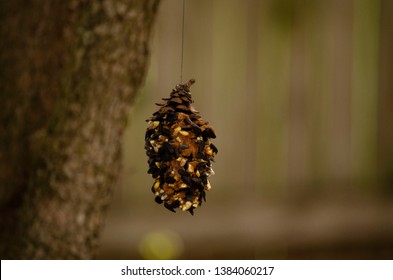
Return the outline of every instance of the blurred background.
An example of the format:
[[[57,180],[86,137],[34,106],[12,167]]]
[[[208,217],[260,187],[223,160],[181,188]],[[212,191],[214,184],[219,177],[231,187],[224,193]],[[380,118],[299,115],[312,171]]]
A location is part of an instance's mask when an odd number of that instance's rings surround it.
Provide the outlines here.
[[[99,257],[105,259],[378,259],[393,258],[393,128],[393,0],[185,0],[185,22],[183,82],[194,77],[197,82],[191,89],[197,110],[216,128],[217,138],[214,142],[219,151],[213,168],[217,174],[211,178],[212,189],[207,193],[207,202],[192,215],[179,211],[175,215],[154,202],[154,196],[150,190],[153,180],[147,173],[147,160],[144,149],[145,120],[158,109],[154,103],[169,95],[172,88],[180,82],[182,15],[182,0],[162,0],[152,40],[150,66],[146,82],[131,113],[125,138],[123,171],[107,221]]]

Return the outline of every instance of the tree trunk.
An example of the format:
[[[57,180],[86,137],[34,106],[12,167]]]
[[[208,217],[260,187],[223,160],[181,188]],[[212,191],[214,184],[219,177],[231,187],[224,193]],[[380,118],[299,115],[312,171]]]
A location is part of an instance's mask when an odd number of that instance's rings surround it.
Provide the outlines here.
[[[116,179],[119,173],[121,141],[129,110],[146,73],[149,36],[158,7],[159,0],[114,1],[110,0],[92,1],[81,0],[65,1],[53,1],[39,0],[29,1],[0,1],[0,208],[0,258],[5,259],[88,259],[94,257],[105,216],[105,210],[110,202]]]

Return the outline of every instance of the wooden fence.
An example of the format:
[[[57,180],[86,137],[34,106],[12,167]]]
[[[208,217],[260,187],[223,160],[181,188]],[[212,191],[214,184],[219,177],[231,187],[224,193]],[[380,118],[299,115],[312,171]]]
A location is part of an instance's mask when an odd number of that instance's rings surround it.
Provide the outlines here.
[[[383,75],[392,74],[391,67],[383,59],[392,57],[392,49],[386,51],[382,43],[393,40],[384,37],[381,15],[381,1],[370,0],[340,1],[251,0],[247,1],[231,0],[186,0],[184,51],[184,80],[193,77],[198,81],[192,89],[196,107],[216,128],[218,137],[216,142],[219,152],[215,166],[217,175],[212,180],[226,192],[283,195],[325,188],[374,188],[378,183],[386,184],[389,176],[389,161],[379,158],[379,154],[392,153],[386,138],[392,138],[392,132],[385,132],[386,136],[380,130],[389,130],[384,117],[381,121],[380,102],[392,87],[392,82],[382,91],[381,82],[390,83]],[[127,164],[134,172],[125,171],[130,180],[147,183],[145,171],[146,167],[139,159],[143,157],[143,139],[144,120],[156,109],[154,103],[165,97],[180,80],[182,1],[163,1],[155,30],[150,69],[146,84],[132,116],[126,153]],[[391,19],[386,25],[388,32],[392,33]],[[386,1],[385,6],[392,5]]]
[[[192,88],[196,108],[216,129],[217,138],[215,143],[219,150],[214,167],[216,175],[211,178],[212,190],[207,194],[208,202],[191,218],[181,213],[173,214],[154,203],[150,188],[154,180],[148,175],[144,145],[145,121],[156,109],[154,103],[167,96],[180,79],[182,18],[182,0],[163,0],[157,20],[152,45],[151,63],[145,86],[136,103],[125,138],[123,174],[114,209],[120,209],[119,215],[111,216],[104,237],[103,258],[142,258],[137,249],[139,242],[151,231],[169,229],[179,234],[185,248],[182,254],[174,257],[198,258],[392,258],[390,238],[393,231],[391,200],[387,194],[384,201],[369,198],[376,193],[390,194],[385,191],[393,186],[393,0],[186,0],[183,79],[195,78],[197,82]],[[363,200],[350,199],[341,193],[367,194]],[[327,193],[331,202],[325,203],[320,200]],[[288,201],[302,206],[292,207]]]

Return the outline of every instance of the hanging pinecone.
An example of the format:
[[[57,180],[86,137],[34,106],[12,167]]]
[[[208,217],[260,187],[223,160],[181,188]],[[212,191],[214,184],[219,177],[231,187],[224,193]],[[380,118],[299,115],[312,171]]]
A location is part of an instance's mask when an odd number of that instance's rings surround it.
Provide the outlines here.
[[[205,192],[211,189],[208,177],[214,173],[210,165],[218,151],[209,139],[216,137],[214,130],[199,114],[192,106],[193,102],[189,87],[196,81],[192,79],[185,84],[178,84],[172,91],[169,98],[163,98],[164,102],[155,104],[161,107],[147,120],[149,124],[145,136],[145,146],[149,167],[148,172],[155,180],[151,189],[155,196],[155,201],[160,204],[164,203],[165,207],[171,211],[175,212],[174,208],[179,208],[183,211],[188,211],[193,215],[193,210],[202,204],[202,200],[206,201]]]

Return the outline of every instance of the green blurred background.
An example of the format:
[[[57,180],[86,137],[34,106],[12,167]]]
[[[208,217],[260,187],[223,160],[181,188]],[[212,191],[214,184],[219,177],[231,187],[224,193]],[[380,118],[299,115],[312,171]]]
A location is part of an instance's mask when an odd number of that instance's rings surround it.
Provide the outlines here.
[[[124,168],[107,221],[99,258],[116,259],[342,259],[393,258],[393,100],[393,0],[186,0],[183,81],[193,78],[198,82],[191,88],[197,110],[216,128],[217,138],[214,142],[219,150],[214,167],[216,175],[211,178],[212,188],[207,194],[207,203],[197,209],[194,216],[178,211],[175,215],[156,203],[150,190],[153,180],[148,174],[144,145],[145,121],[157,108],[154,103],[169,95],[172,88],[180,81],[182,0],[163,0],[155,26],[149,70],[145,85],[130,116],[128,129],[125,134]]]

